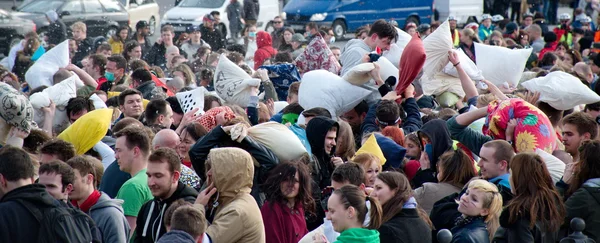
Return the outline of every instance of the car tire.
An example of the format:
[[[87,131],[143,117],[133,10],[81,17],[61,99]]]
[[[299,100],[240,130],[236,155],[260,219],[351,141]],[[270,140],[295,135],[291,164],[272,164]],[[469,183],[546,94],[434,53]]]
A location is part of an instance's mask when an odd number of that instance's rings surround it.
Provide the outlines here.
[[[344,39],[344,37],[347,31],[347,27],[344,21],[340,19],[338,19],[334,21],[332,25],[332,29],[334,33],[336,40],[340,40]]]
[[[110,26],[107,30],[105,35],[107,39],[107,40],[111,38],[112,36],[116,35],[118,28],[114,26]]]
[[[420,23],[419,19],[415,16],[410,16],[406,19],[405,24],[406,26],[406,23],[412,22],[416,24],[417,26],[421,24]]]
[[[149,35],[152,36],[154,35],[156,28],[156,21],[154,16],[150,18],[149,22],[148,22],[150,27],[150,31]]]

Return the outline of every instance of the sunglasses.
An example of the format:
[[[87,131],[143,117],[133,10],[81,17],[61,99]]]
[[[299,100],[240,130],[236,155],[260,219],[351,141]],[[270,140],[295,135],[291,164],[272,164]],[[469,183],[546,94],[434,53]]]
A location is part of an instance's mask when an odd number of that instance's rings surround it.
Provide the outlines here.
[[[272,23],[277,24],[281,24],[283,22],[279,21],[275,21]]]

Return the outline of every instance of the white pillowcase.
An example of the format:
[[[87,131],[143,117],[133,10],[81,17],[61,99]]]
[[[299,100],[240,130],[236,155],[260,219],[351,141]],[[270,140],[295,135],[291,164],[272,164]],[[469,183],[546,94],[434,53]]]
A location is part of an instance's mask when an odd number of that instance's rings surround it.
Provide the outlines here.
[[[527,60],[531,54],[532,50],[531,48],[525,49],[509,49],[504,47],[484,45],[485,44],[474,43],[475,47],[475,51],[477,58],[477,67],[481,70],[484,77],[497,86],[503,85],[507,82],[510,87],[517,87],[519,81],[525,68]]]
[[[66,107],[70,98],[76,97],[76,80],[79,78],[75,75],[70,77],[53,86],[46,88],[42,92],[36,93],[30,96],[30,102],[34,110],[34,121],[39,124],[43,124],[45,118],[41,108],[46,107],[50,104],[50,100],[55,103],[56,109],[53,124],[53,131],[58,134],[68,127],[70,123],[70,121],[66,112]]]
[[[565,163],[551,154],[548,153],[538,148],[534,151],[538,155],[543,159],[550,174],[554,185],[556,183],[562,178],[566,166]]]
[[[371,79],[370,72],[376,67],[371,63],[362,63],[353,67],[344,74],[342,78],[352,84],[357,85],[363,85],[370,81]]]
[[[184,113],[186,113],[196,108],[199,108],[195,115],[200,115],[204,113],[204,97],[206,89],[203,87],[199,87],[195,89],[190,91],[176,93],[176,96],[181,107]]]
[[[399,67],[400,59],[403,51],[406,45],[408,44],[412,37],[409,34],[398,28],[396,28],[398,34],[396,40],[396,42],[391,44],[389,50],[383,52],[383,57],[385,57],[397,68]]]
[[[441,72],[448,63],[448,51],[453,49],[452,37],[450,29],[449,23],[447,20],[434,31],[423,40],[423,45],[425,49],[426,54],[426,58],[425,63],[423,67],[423,76],[427,79],[431,79],[437,74]]]
[[[353,85],[344,80],[340,77],[326,70],[315,70],[305,73],[303,77],[302,77],[299,89],[299,104],[306,110],[318,107],[326,108],[333,116],[337,117],[354,108],[359,103],[369,95],[371,91],[361,87]]]
[[[220,97],[228,103],[238,105],[244,108],[247,107],[250,100],[251,92],[251,87],[259,87],[261,80],[253,78],[249,75],[241,68],[228,59],[225,54],[222,54],[219,59],[218,65],[217,65],[214,77],[214,87],[219,97]]]
[[[307,153],[306,149],[298,137],[285,125],[275,122],[266,122],[247,128],[248,135],[271,150],[281,161],[289,161],[297,159]]]
[[[61,43],[50,50],[40,57],[28,70],[25,74],[25,80],[28,84],[30,91],[40,86],[45,85],[49,87],[53,85],[53,75],[62,67],[66,67],[69,63],[69,55],[68,40],[66,40]]]
[[[484,79],[482,72],[472,60],[465,54],[463,50],[459,48],[459,49],[455,50],[457,54],[459,59],[460,65],[470,78],[475,81],[480,81]],[[450,61],[444,68],[443,72],[454,77],[460,77],[456,69]]]
[[[440,95],[445,92],[450,92],[455,94],[460,97],[465,97],[466,94],[462,88],[461,82],[459,78],[451,76],[444,73],[440,73],[436,75],[431,79],[427,79],[424,77],[421,78],[421,82],[423,94],[428,95]]]
[[[543,77],[538,77],[522,83],[521,85],[528,90],[534,92],[540,92],[540,96],[539,100],[547,103],[554,108],[560,110],[567,110],[581,104],[590,104],[600,101],[600,96],[590,89],[577,78],[570,74],[560,71],[554,71]]]

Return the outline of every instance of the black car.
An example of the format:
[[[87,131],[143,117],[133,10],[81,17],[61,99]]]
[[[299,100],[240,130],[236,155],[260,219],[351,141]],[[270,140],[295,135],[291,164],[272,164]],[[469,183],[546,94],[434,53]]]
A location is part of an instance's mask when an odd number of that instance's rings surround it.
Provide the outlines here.
[[[34,21],[37,26],[38,33],[43,36],[49,23],[45,15],[48,10],[55,10],[63,21],[68,27],[74,23],[80,21],[85,23],[87,27],[87,37],[105,36],[109,37],[115,34],[120,26],[129,26],[129,15],[122,5],[116,1],[110,0],[32,0],[23,4],[14,10],[13,15]],[[68,28],[69,33],[71,28]]]
[[[17,17],[8,12],[4,10],[0,9],[0,52],[7,56],[12,46],[19,43],[24,37],[26,33],[36,30],[36,26],[33,21]]]

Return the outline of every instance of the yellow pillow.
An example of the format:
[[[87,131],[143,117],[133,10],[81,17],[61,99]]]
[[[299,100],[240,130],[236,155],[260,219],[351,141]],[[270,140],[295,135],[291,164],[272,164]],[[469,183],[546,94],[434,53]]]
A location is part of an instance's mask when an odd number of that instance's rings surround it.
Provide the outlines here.
[[[380,159],[381,163],[382,166],[386,163],[386,159],[381,149],[378,144],[376,139],[375,134],[372,134],[365,142],[357,152],[356,152],[355,156],[361,154],[365,153],[369,153],[374,155]]]
[[[70,126],[60,134],[59,133],[58,138],[73,144],[76,150],[77,155],[81,155],[89,150],[105,136],[110,126],[113,110],[106,108],[92,111],[79,118]]]

